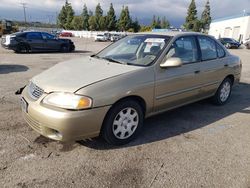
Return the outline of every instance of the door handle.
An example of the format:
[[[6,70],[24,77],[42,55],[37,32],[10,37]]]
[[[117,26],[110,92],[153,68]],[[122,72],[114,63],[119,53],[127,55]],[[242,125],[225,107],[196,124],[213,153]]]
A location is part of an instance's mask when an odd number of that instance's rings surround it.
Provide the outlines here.
[[[200,70],[197,70],[193,73],[197,74],[200,73]]]

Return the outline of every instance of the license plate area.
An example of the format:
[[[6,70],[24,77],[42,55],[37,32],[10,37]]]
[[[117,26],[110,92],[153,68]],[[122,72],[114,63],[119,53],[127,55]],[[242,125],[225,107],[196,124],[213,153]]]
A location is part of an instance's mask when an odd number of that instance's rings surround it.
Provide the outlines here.
[[[22,111],[23,111],[27,113],[28,113],[28,104],[26,100],[25,100],[22,96],[20,100],[21,106]]]

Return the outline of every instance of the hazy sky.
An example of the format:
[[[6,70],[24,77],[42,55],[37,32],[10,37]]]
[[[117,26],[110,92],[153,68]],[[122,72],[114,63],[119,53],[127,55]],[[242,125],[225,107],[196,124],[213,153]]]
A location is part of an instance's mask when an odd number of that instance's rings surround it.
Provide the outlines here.
[[[137,17],[139,21],[143,23],[147,23],[151,21],[153,15],[166,16],[174,26],[179,26],[184,22],[187,11],[188,6],[192,0],[152,0],[148,1],[144,0],[78,0],[69,0],[75,10],[76,14],[80,14],[84,3],[86,3],[88,8],[94,11],[96,4],[100,3],[105,13],[107,11],[111,2],[113,3],[117,14],[119,15],[120,10],[123,4],[129,6],[130,13],[133,18]],[[34,21],[51,22],[55,20],[56,12],[59,12],[62,6],[65,2],[65,0],[0,0],[0,19],[5,18],[7,19],[24,20],[23,11],[20,1],[27,3],[27,17],[28,21]],[[243,11],[250,12],[250,0],[210,0],[212,18],[214,19],[224,17],[241,14],[243,14]],[[199,15],[203,10],[205,4],[207,0],[196,0],[196,4]]]

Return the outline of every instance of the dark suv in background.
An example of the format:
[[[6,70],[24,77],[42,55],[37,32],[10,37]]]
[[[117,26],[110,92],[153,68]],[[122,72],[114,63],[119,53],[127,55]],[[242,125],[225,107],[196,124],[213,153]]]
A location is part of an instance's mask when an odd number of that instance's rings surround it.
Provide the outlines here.
[[[233,48],[238,49],[241,45],[242,44],[234,39],[230,38],[220,38],[219,40],[226,48],[231,49]]]
[[[30,31],[28,32],[20,32],[9,35],[2,37],[1,45],[5,48],[13,50],[17,53],[39,52],[61,51],[62,52],[70,52],[75,50],[75,46],[73,42],[69,39],[64,39],[58,38],[55,36],[45,32],[36,32]]]

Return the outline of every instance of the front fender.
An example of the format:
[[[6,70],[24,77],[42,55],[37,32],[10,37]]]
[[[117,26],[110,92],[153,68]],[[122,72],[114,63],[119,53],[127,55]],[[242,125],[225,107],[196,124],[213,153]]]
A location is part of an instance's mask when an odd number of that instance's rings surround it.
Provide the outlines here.
[[[81,89],[75,93],[88,96],[93,99],[93,107],[99,107],[103,106],[112,105],[121,99],[130,96],[136,96],[140,97],[145,101],[146,105],[146,114],[152,111],[154,103],[153,101],[154,97],[154,69],[151,67],[147,67],[134,72],[133,72],[108,79],[93,84]]]

